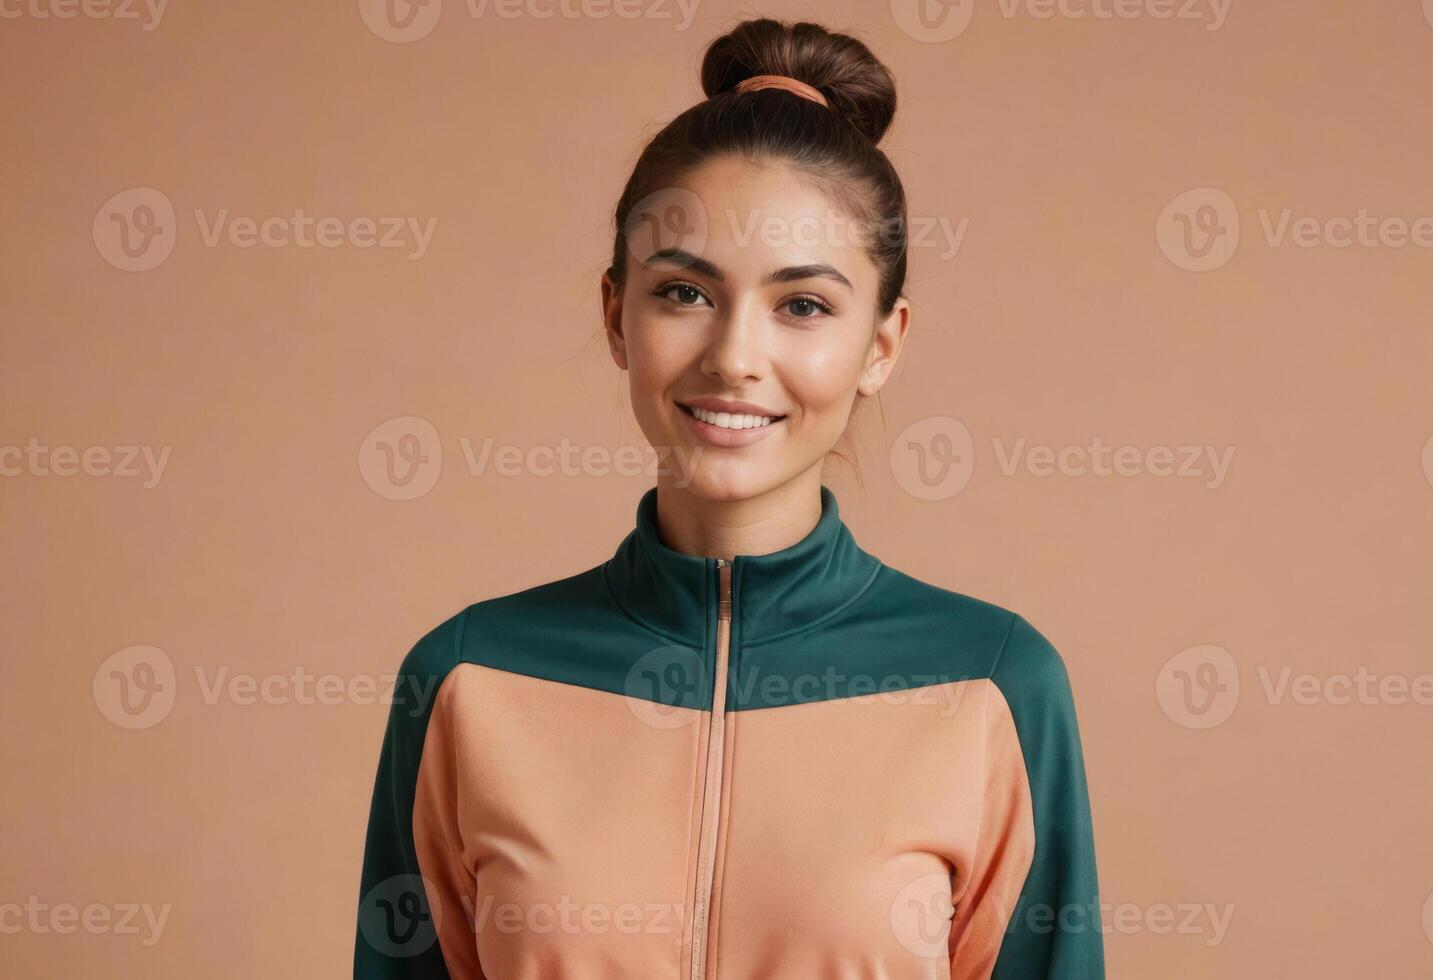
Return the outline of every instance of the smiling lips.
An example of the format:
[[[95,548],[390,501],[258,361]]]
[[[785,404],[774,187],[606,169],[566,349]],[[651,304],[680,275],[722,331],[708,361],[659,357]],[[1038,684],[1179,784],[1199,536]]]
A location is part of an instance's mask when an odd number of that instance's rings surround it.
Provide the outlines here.
[[[763,438],[774,424],[781,422],[787,416],[770,413],[758,406],[737,402],[724,402],[713,399],[703,399],[690,403],[677,403],[696,435],[707,443],[725,447],[735,447],[748,445]]]
[[[727,429],[746,429],[762,427],[775,420],[775,416],[733,413],[712,411],[694,406],[691,413],[701,421]]]

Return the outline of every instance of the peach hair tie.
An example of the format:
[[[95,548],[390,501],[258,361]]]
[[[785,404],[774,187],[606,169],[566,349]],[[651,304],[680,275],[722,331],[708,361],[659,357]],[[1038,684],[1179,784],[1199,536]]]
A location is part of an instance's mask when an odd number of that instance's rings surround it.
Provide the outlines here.
[[[764,74],[748,77],[734,86],[733,91],[742,92],[770,88],[780,88],[819,103],[824,106],[828,105],[827,99],[815,88],[799,80],[789,76],[773,74]]]

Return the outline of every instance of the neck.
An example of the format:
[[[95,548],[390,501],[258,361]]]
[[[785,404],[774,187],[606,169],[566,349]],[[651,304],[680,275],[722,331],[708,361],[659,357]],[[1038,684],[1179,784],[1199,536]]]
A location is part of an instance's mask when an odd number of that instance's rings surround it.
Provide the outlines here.
[[[670,475],[658,476],[657,521],[663,542],[671,549],[688,555],[722,558],[730,561],[737,555],[764,555],[789,547],[800,541],[815,528],[821,516],[820,469],[819,464],[787,483],[756,496],[733,500],[715,500],[697,496],[687,487],[678,487]]]

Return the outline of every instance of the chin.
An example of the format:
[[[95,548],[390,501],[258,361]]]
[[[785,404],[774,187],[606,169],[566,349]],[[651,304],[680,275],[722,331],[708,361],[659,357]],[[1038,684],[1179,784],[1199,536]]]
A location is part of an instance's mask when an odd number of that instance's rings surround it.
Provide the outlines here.
[[[784,482],[782,474],[767,472],[767,468],[748,464],[732,464],[712,466],[709,460],[698,462],[694,473],[688,481],[679,486],[683,491],[705,500],[727,502],[749,499],[769,491]]]

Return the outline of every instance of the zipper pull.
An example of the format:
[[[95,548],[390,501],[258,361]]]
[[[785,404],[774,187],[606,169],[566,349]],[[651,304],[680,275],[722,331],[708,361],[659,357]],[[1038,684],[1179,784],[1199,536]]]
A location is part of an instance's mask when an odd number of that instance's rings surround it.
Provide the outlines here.
[[[716,561],[719,573],[719,594],[718,617],[719,621],[729,621],[731,617],[731,564],[723,558],[717,558]]]

